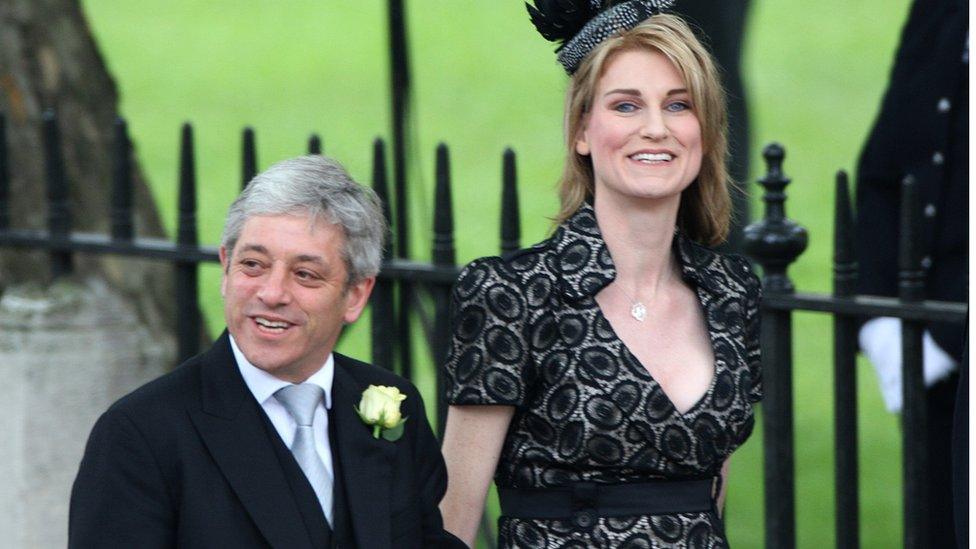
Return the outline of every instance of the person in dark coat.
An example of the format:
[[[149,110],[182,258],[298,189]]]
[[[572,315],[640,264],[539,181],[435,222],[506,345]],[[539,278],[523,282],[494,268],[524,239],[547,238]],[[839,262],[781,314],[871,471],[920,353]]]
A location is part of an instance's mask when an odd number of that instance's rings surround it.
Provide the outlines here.
[[[280,162],[255,178],[231,207],[220,248],[226,329],[211,349],[117,401],[94,425],[72,492],[69,523],[69,547],[317,548],[322,547],[398,548],[465,547],[443,529],[438,504],[447,487],[446,467],[417,391],[410,382],[387,371],[332,352],[343,325],[356,320],[366,304],[379,268],[386,227],[376,195],[353,181],[337,163],[318,155]]]
[[[898,249],[901,183],[908,177],[917,183],[923,220],[920,244],[924,253],[920,267],[924,270],[926,299],[959,302],[968,301],[968,40],[968,3],[964,0],[915,0],[905,24],[881,110],[861,155],[858,168],[856,249],[860,268],[859,293],[896,297],[898,290]],[[927,324],[922,346],[929,436],[922,442],[929,449],[930,512],[931,547],[954,546],[949,450],[958,373],[966,332],[960,324],[934,322]],[[893,318],[869,319],[860,330],[860,346],[876,368],[887,407],[892,411],[901,410],[900,322]]]

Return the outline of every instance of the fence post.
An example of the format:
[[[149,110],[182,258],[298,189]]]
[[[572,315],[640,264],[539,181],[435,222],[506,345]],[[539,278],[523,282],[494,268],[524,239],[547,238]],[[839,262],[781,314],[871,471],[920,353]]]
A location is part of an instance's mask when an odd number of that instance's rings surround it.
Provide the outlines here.
[[[398,258],[409,258],[409,222],[407,184],[406,131],[407,116],[409,105],[409,60],[405,10],[403,0],[388,0],[388,14],[391,82],[392,135],[395,214],[395,242],[394,255]],[[400,280],[397,304],[397,324],[399,339],[400,374],[410,379],[412,372],[412,350],[410,309],[413,301],[413,288],[410,282]]]
[[[435,173],[436,183],[432,254],[433,263],[438,266],[454,266],[456,262],[453,213],[451,195],[449,152],[445,144],[441,143],[437,146]],[[445,401],[446,388],[443,369],[451,336],[450,309],[451,285],[435,284],[432,293],[435,305],[435,316],[432,346],[436,376],[436,400],[438,425],[437,430],[439,437],[443,436],[445,426],[447,409]]]
[[[857,395],[856,358],[858,350],[857,335],[857,320],[849,316],[834,314],[834,431],[835,479],[835,524],[836,546],[841,549],[856,549],[859,545],[859,506],[857,426]],[[855,294],[858,274],[858,266],[854,252],[853,218],[851,208],[847,173],[841,170],[836,177],[834,247],[833,292],[836,297],[847,297]]]
[[[8,229],[10,224],[9,209],[9,169],[7,157],[6,117],[0,112],[0,230]]]
[[[71,221],[69,202],[69,189],[64,174],[64,167],[59,130],[56,115],[53,110],[46,110],[42,117],[46,173],[47,177],[48,223],[49,236],[53,242],[65,243],[70,239]],[[71,273],[73,269],[71,252],[66,250],[55,250],[50,253],[52,278],[57,278]]]
[[[502,254],[514,252],[520,248],[520,216],[517,189],[516,160],[515,152],[510,148],[506,148],[503,154],[503,180],[501,222],[501,250]]]
[[[198,295],[198,264],[192,261],[179,260],[175,263],[176,275],[176,298],[177,312],[178,362],[182,362],[197,354],[200,347],[201,323]],[[182,126],[180,151],[177,244],[188,251],[196,249],[198,244],[197,234],[195,189],[196,185],[192,127],[188,122]]]
[[[408,255],[409,246],[406,182],[407,167],[406,162],[405,130],[409,95],[409,64],[408,45],[406,33],[406,18],[403,0],[388,0],[389,49],[390,53],[393,163],[396,222],[396,256],[405,259]],[[408,303],[402,297],[401,304]]]
[[[394,366],[394,349],[396,329],[393,301],[393,281],[379,277],[371,297],[371,350],[372,362],[376,365],[392,371]],[[372,185],[381,202],[384,217],[389,224],[390,215],[384,141],[377,137],[373,143],[373,162]],[[383,247],[383,261],[390,259],[392,243],[388,234]]]
[[[902,390],[903,394],[902,433],[904,496],[904,548],[909,549],[919,549],[928,546],[928,476],[927,449],[925,443],[927,422],[923,379],[922,350],[923,322],[902,320]],[[919,248],[921,219],[920,215],[917,184],[913,176],[906,176],[902,183],[899,247],[899,298],[906,302],[917,302],[924,299],[925,272],[922,268]]]
[[[257,173],[257,160],[255,134],[253,127],[248,126],[244,128],[242,138],[242,172],[241,189],[244,189]]]
[[[789,311],[763,310],[761,318],[762,327],[761,344],[764,354],[762,358],[764,397],[762,418],[764,437],[764,482],[766,529],[765,547],[781,549],[795,548],[795,497],[792,382],[792,317]],[[759,182],[764,188],[765,215],[763,219],[746,227],[744,231],[744,250],[763,267],[763,287],[766,295],[793,293],[794,287],[786,272],[789,265],[805,250],[807,243],[807,231],[785,217],[785,188],[791,181],[781,170],[785,152],[780,145],[773,143],[764,148],[763,155],[767,165],[767,173]]]
[[[114,122],[114,147],[113,180],[111,204],[111,236],[113,240],[124,241],[132,240],[134,233],[132,214],[132,192],[130,142],[128,137],[126,121],[120,117]]]
[[[321,138],[316,134],[314,133],[310,135],[308,140],[307,153],[311,155],[322,155],[322,145]]]

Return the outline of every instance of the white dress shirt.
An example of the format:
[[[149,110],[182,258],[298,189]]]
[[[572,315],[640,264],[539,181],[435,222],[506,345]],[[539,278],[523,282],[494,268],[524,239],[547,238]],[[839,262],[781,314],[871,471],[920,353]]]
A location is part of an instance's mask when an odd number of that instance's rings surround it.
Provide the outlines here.
[[[292,384],[273,376],[250,363],[240,350],[232,336],[230,336],[230,343],[240,372],[247,386],[268,417],[286,446],[290,449],[295,436],[296,422],[281,403],[274,397],[274,393],[283,387]],[[330,478],[334,483],[334,471],[330,447],[327,410],[331,408],[331,391],[334,374],[334,359],[331,352],[324,365],[304,382],[319,385],[324,391],[324,401],[317,405],[314,413],[312,426],[316,450],[323,463]]]

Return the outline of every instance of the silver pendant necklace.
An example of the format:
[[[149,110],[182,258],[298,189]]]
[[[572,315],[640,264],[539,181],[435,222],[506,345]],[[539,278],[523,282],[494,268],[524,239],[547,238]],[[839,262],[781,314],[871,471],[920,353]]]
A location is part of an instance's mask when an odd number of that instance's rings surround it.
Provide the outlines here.
[[[644,322],[647,315],[647,308],[642,302],[632,297],[619,285],[617,287],[620,291],[631,303],[630,315],[639,322]]]
[[[647,311],[645,305],[639,301],[633,301],[632,304],[630,313],[632,317],[636,319],[637,321],[642,322],[645,320]]]
[[[638,322],[644,322],[647,317],[647,308],[644,303],[632,296],[624,290],[621,284],[617,284],[617,287],[620,291],[631,303],[630,315]],[[665,274],[666,279],[661,282],[666,283],[670,281],[670,277],[673,273],[669,268],[669,272]],[[651,300],[655,299],[653,296]]]

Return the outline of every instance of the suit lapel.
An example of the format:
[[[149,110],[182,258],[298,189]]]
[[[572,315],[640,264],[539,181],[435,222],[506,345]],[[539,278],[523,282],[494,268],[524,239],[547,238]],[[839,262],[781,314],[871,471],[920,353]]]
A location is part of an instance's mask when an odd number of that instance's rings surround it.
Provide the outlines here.
[[[338,547],[354,547],[355,545],[352,539],[352,528],[347,509],[346,492],[342,475],[343,469],[340,457],[337,451],[339,445],[336,430],[335,407],[333,403],[328,412],[329,422],[329,445],[332,458],[334,475],[333,492],[334,496],[333,537]]]
[[[366,387],[358,382],[350,370],[355,367],[340,355],[336,354],[333,388],[333,417],[335,421],[335,440],[331,442],[340,457],[342,484],[345,488],[348,517],[353,529],[353,536],[358,547],[387,548],[391,542],[390,510],[391,468],[396,450],[394,444],[383,439],[374,439],[370,428],[363,424],[354,409]]]
[[[280,463],[271,444],[261,416],[263,412],[250,393],[239,372],[225,331],[203,359],[201,371],[201,394],[199,402],[190,402],[188,409],[190,417],[217,465],[264,537],[274,548],[310,547],[308,533]]]

